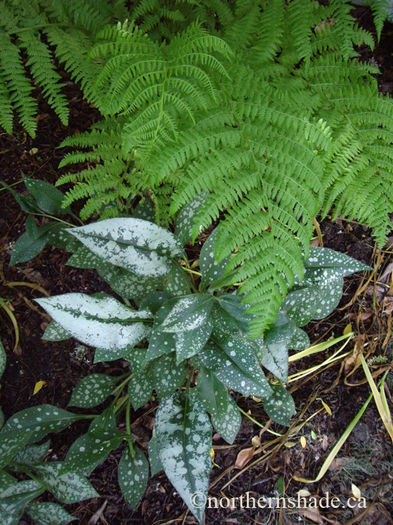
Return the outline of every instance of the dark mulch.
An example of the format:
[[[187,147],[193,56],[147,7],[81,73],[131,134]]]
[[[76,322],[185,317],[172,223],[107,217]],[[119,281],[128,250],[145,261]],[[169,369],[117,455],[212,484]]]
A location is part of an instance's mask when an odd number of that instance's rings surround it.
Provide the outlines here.
[[[286,495],[295,495],[299,489],[307,488],[311,494],[320,496],[327,492],[344,500],[350,496],[351,483],[357,483],[368,503],[375,502],[367,516],[359,519],[358,523],[390,523],[388,515],[392,512],[392,452],[378,414],[372,403],[339,454],[339,459],[319,483],[309,484],[293,481],[293,473],[305,478],[315,478],[327,454],[369,395],[368,385],[352,386],[365,378],[359,369],[344,382],[345,375],[353,368],[341,370],[339,364],[293,385],[298,414],[310,402],[302,421],[313,416],[302,430],[267,460],[263,461],[234,478],[240,471],[232,468],[240,451],[252,447],[252,440],[262,430],[245,417],[235,445],[227,448],[218,435],[213,438],[216,451],[211,479],[210,496],[238,497],[248,491],[253,496],[279,496],[283,481]],[[10,282],[38,284],[51,295],[75,291],[91,293],[108,289],[105,284],[94,272],[66,267],[68,255],[60,250],[48,247],[32,261],[9,268],[9,256],[14,243],[24,230],[25,215],[6,191],[0,191],[1,226],[0,261],[2,271],[0,297],[6,300],[17,320],[20,333],[20,342],[14,353],[15,334],[7,314],[0,308],[1,337],[7,352],[7,367],[0,392],[0,403],[7,418],[18,410],[43,403],[66,407],[73,387],[89,372],[98,370],[120,375],[124,370],[122,361],[92,366],[93,352],[72,340],[56,343],[42,341],[41,336],[49,320],[33,302],[42,293],[24,285],[11,286]],[[58,164],[63,154],[57,147],[63,138],[72,133],[86,129],[97,119],[97,112],[83,101],[79,91],[70,82],[67,89],[71,107],[71,120],[69,129],[63,128],[43,101],[40,105],[40,118],[37,138],[32,140],[18,127],[12,137],[3,133],[0,137],[0,153],[2,164],[2,179],[10,185],[21,180],[21,174],[55,183],[59,175]],[[132,510],[122,498],[117,481],[117,467],[120,453],[116,452],[92,473],[91,480],[101,498],[66,507],[81,523],[86,525],[105,502],[101,523],[111,524],[196,523],[162,472],[150,480],[146,494],[136,510]],[[348,323],[365,335],[375,354],[391,360],[391,347],[382,344],[386,333],[387,317],[369,295],[363,294],[349,307],[335,312],[326,320],[309,324],[308,331],[313,342],[341,335]],[[369,230],[355,223],[325,220],[321,225],[325,246],[344,252],[372,266],[377,258]],[[314,523],[318,516],[296,514],[293,509],[207,509],[207,524]],[[361,49],[363,58],[376,60],[383,73],[379,79],[381,91],[393,94],[393,25],[387,24],[380,44],[371,52]],[[154,421],[154,403],[133,414],[133,431],[140,446],[146,449]],[[63,458],[70,444],[86,427],[85,423],[80,423],[52,437],[51,459]],[[240,407],[263,425],[268,419],[259,401],[236,396]],[[355,513],[344,505],[340,510],[329,509],[321,513],[332,523],[346,523]],[[361,283],[363,276],[353,276],[345,281],[344,294],[340,307],[346,306]],[[333,349],[291,366],[291,373],[321,363]],[[356,9],[356,15],[365,26],[370,24],[368,10]],[[333,412],[331,416],[324,410],[320,412],[321,402],[312,398],[316,391]],[[34,396],[34,385],[42,379],[46,385]],[[266,432],[261,436],[261,442],[266,443],[274,437]],[[307,438],[306,448],[302,448],[299,439],[302,434]],[[389,262],[388,252],[381,264],[381,272]],[[274,424],[271,429],[283,433],[284,428]],[[14,188],[23,192],[23,183]],[[216,483],[227,468],[227,473]],[[43,500],[52,498],[46,494]],[[22,523],[30,523],[26,517]]]

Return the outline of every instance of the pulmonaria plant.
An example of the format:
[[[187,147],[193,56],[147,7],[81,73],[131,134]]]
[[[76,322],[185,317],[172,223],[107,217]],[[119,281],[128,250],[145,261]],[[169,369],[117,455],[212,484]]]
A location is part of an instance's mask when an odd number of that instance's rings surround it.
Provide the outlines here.
[[[85,416],[46,405],[30,408],[17,413],[6,422],[0,433],[1,474],[6,482],[0,493],[1,523],[16,524],[25,506],[32,517],[47,504],[30,502],[48,488],[59,501],[67,503],[98,495],[86,478],[112,451],[123,447],[118,470],[119,485],[128,503],[134,508],[144,493],[149,476],[163,470],[198,521],[202,522],[204,509],[193,505],[193,494],[207,494],[211,465],[212,427],[229,443],[234,442],[241,423],[240,413],[230,391],[262,398],[267,415],[281,425],[288,425],[295,410],[293,399],[285,387],[288,375],[288,349],[303,349],[309,345],[307,334],[299,328],[312,319],[322,319],[334,309],[342,294],[343,276],[368,268],[345,255],[321,248],[312,248],[310,257],[305,263],[305,277],[292,288],[282,305],[275,322],[261,339],[250,339],[248,331],[249,320],[247,298],[237,289],[225,287],[227,259],[217,264],[214,257],[215,229],[203,244],[199,260],[200,273],[190,267],[183,248],[190,240],[197,203],[193,202],[178,215],[175,234],[153,224],[148,206],[139,206],[138,217],[114,218],[83,226],[57,231],[56,235],[73,254],[67,264],[82,268],[95,268],[118,295],[70,293],[36,301],[54,318],[45,330],[44,339],[55,341],[72,337],[95,348],[95,362],[125,359],[131,369],[122,377],[93,373],[82,380],[72,393],[70,407],[93,408],[107,401],[107,409],[94,416]],[[73,422],[87,417],[92,419],[88,432],[75,441],[62,462],[44,461],[49,445],[36,445],[47,433],[60,431]],[[131,405],[135,411],[144,405],[155,395],[158,403],[153,434],[148,447],[148,458],[131,433]],[[18,481],[11,475],[15,471],[32,476],[31,481]]]

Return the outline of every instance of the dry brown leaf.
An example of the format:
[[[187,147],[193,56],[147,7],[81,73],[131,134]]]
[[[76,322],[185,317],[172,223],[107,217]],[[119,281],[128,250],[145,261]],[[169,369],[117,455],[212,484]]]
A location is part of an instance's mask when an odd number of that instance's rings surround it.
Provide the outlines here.
[[[316,523],[323,525],[323,523],[324,523],[318,508],[308,508],[306,509],[299,509],[297,512],[305,517]]]
[[[237,456],[235,463],[235,468],[240,469],[242,469],[252,458],[254,454],[255,449],[254,447],[250,447],[240,451]]]
[[[100,518],[101,518],[106,507],[108,502],[109,501],[105,500],[101,507],[100,507],[90,519],[88,522],[88,525],[96,525]]]
[[[339,470],[344,466],[349,463],[350,459],[345,457],[341,457],[343,458],[335,458],[332,462],[329,468],[331,471]]]

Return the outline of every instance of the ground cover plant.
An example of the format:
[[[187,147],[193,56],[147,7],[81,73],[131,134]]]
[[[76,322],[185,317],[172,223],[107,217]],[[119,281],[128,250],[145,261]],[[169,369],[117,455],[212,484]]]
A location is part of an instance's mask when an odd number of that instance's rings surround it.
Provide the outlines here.
[[[69,186],[65,196],[41,180],[23,177],[30,196],[17,194],[11,185],[4,184],[28,215],[26,230],[14,247],[10,264],[20,264],[39,254],[47,243],[75,252],[68,263],[84,269],[94,268],[121,299],[75,293],[38,300],[56,321],[48,326],[45,337],[56,340],[72,336],[96,348],[96,362],[120,357],[132,371],[120,377],[94,373],[84,378],[71,399],[79,407],[114,396],[103,414],[76,414],[45,405],[12,415],[1,430],[5,489],[2,498],[3,512],[17,523],[25,508],[38,523],[50,507],[63,520],[72,519],[53,503],[30,503],[48,488],[59,501],[70,502],[82,485],[88,498],[97,494],[85,479],[109,453],[127,442],[119,466],[119,483],[127,500],[135,507],[145,487],[149,465],[130,432],[131,405],[136,410],[150,400],[153,390],[160,401],[148,456],[152,473],[162,468],[199,521],[204,511],[191,505],[191,492],[206,492],[211,460],[211,426],[231,444],[240,423],[239,413],[226,388],[263,399],[266,412],[278,424],[289,425],[295,403],[283,385],[288,382],[288,348],[304,348],[310,343],[299,327],[330,314],[340,300],[344,276],[368,268],[344,255],[310,245],[317,214],[350,217],[370,226],[382,247],[390,227],[392,99],[378,94],[375,66],[358,60],[354,45],[375,45],[371,34],[359,27],[350,14],[350,3],[333,1],[323,6],[316,2],[294,0],[290,2],[178,2],[109,3],[33,2],[19,7],[12,1],[1,2],[5,13],[1,35],[5,51],[2,61],[2,126],[12,132],[13,109],[30,136],[35,134],[34,102],[29,73],[63,123],[67,123],[67,104],[62,92],[54,56],[81,86],[85,98],[97,108],[102,117],[89,131],[68,137],[61,145],[78,149],[67,153],[60,166],[85,165],[62,176],[56,184]],[[93,419],[87,434],[77,438],[62,463],[44,461],[49,446],[44,445],[34,457],[35,443],[50,432],[82,419]],[[192,268],[183,249],[212,227]],[[77,219],[70,207],[83,198],[79,222],[101,219],[88,225],[65,230]],[[386,13],[384,2],[372,2],[378,36]],[[74,495],[60,493],[56,478],[76,481]],[[198,475],[192,471],[194,456],[203,457]],[[188,443],[186,431],[201,438],[200,451],[195,441]],[[166,452],[184,450],[179,461]],[[272,375],[267,381],[260,364]],[[41,426],[43,409],[49,419]],[[34,217],[44,217],[38,226]]]

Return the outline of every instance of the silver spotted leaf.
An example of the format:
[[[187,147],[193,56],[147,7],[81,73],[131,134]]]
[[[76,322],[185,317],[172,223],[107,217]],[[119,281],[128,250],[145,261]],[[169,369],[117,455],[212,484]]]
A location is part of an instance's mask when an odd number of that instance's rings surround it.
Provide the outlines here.
[[[227,389],[217,378],[212,372],[203,367],[198,376],[197,390],[200,398],[206,409],[210,414],[213,426],[221,437],[230,444],[233,443],[240,428],[241,422],[241,416],[237,406]]]
[[[128,393],[130,401],[135,411],[136,410],[145,405],[151,398],[154,385],[154,382],[151,376],[151,366],[147,370],[143,370],[133,374],[133,375],[128,385]]]
[[[1,341],[0,342],[0,378],[1,378],[5,370],[6,364],[6,353],[3,345]]]
[[[133,351],[133,347],[127,347],[115,350],[111,350],[100,348],[96,348],[94,356],[94,363],[103,362],[108,362],[113,361],[118,359],[122,359],[129,360],[129,356]]]
[[[211,317],[207,317],[203,325],[193,330],[180,332],[174,334],[176,347],[176,356],[177,364],[197,354],[206,344],[211,334],[213,327],[213,322]]]
[[[72,337],[62,326],[55,321],[51,321],[46,328],[42,337],[43,340],[50,341],[61,341],[66,340]]]
[[[18,483],[18,480],[14,477],[8,473],[3,470],[0,470],[0,499],[1,497],[1,493],[5,490]]]
[[[130,352],[127,360],[130,362],[131,368],[134,374],[141,372],[145,369],[146,363],[146,354],[147,352],[145,348],[135,348],[130,351]]]
[[[19,451],[24,448],[26,444],[30,441],[33,432],[21,432],[13,430],[8,431],[4,431],[4,426],[0,434],[0,468],[5,467],[9,462],[17,453]]]
[[[159,472],[163,470],[163,467],[159,455],[159,448],[157,439],[153,431],[153,435],[149,441],[148,448],[148,454],[150,466],[151,476],[155,475]]]
[[[142,321],[152,319],[151,311],[145,310],[135,311],[109,296],[92,297],[81,293],[69,293],[61,295],[36,300],[53,318],[59,324],[74,337],[87,345],[108,349],[119,349],[135,345],[148,335],[150,329]]]
[[[283,312],[279,312],[276,320],[273,326],[266,332],[262,348],[260,362],[266,368],[282,382],[286,382],[288,377],[288,349],[296,328],[294,322],[287,317]]]
[[[170,273],[165,279],[164,286],[165,290],[175,296],[189,294],[191,289],[190,280],[185,271],[181,267],[178,263],[172,261],[170,268]]]
[[[40,440],[47,434],[51,432],[59,432],[82,417],[78,415],[52,405],[45,404],[43,405],[35,406],[18,412],[8,419],[1,431],[0,436],[12,432],[22,435],[26,433],[31,433],[31,442],[36,442]]]
[[[148,348],[146,356],[146,362],[148,362],[163,355],[168,354],[175,351],[176,347],[174,334],[162,331],[160,326],[161,324],[169,314],[175,303],[176,299],[171,299],[166,302],[157,310],[155,319],[151,334],[149,338]]]
[[[39,445],[34,445],[36,444],[26,446],[25,448],[18,452],[14,458],[14,461],[17,463],[27,465],[34,465],[43,462],[50,449],[50,442],[49,440]]]
[[[262,370],[256,358],[252,343],[238,336],[223,336],[214,343],[208,343],[200,353],[199,356],[205,367],[211,370],[224,385],[246,396],[252,395],[257,396],[266,396],[270,394],[270,387]]]
[[[118,380],[118,378],[103,374],[95,373],[87,376],[82,379],[73,391],[69,405],[69,406],[73,406],[85,408],[89,408],[94,407],[104,402],[113,390]]]
[[[27,506],[26,511],[30,518],[36,523],[40,525],[66,525],[69,523],[78,519],[74,517],[70,514],[57,503],[49,502],[32,502]]]
[[[295,414],[295,404],[291,395],[282,385],[272,385],[272,394],[268,397],[264,399],[264,408],[270,418],[274,421],[285,426],[290,426],[290,418]]]
[[[149,475],[149,464],[143,452],[138,447],[134,447],[134,456],[131,455],[129,448],[125,448],[119,463],[118,470],[118,481],[122,492],[127,502],[133,509],[135,508],[145,492]]]
[[[207,192],[203,192],[197,196],[180,210],[177,216],[175,228],[176,236],[181,242],[183,246],[190,242],[192,239],[192,234],[194,226],[194,220],[199,212],[202,208],[206,201]]]
[[[217,262],[214,253],[214,247],[219,230],[218,226],[209,236],[208,238],[204,243],[200,252],[200,267],[202,275],[201,282],[203,289],[207,289],[209,286],[223,277],[230,257],[224,258],[221,262]]]
[[[244,302],[243,301],[243,297],[234,293],[230,294],[225,294],[216,298],[219,303],[221,311],[221,313],[223,309],[225,313],[229,315],[230,318],[235,324],[241,332],[242,334],[246,335],[249,329],[248,325],[253,316],[247,313],[247,311],[250,305]]]
[[[13,489],[15,486],[15,491],[14,495],[4,496],[6,497],[0,497],[0,523],[3,525],[18,525],[27,504],[36,497],[38,497],[43,491],[41,484],[34,482],[24,482],[22,481],[10,488]]]
[[[210,315],[211,309],[213,305],[214,297],[207,294],[191,294],[191,295],[178,299],[174,304],[172,308],[159,327],[161,331],[172,333],[175,333],[193,330],[202,326],[206,321]]]
[[[310,345],[310,340],[308,335],[305,331],[298,327],[296,327],[291,340],[289,344],[289,348],[291,349],[300,351],[305,349],[309,347]]]
[[[88,248],[94,253],[106,261],[114,265],[119,266],[138,275],[149,277],[160,277],[168,274],[170,270],[169,258],[180,257],[183,253],[182,246],[171,232],[148,221],[136,218],[127,217],[108,219],[77,228],[73,228],[69,231]]]
[[[169,355],[165,355],[154,361],[152,372],[152,377],[154,388],[159,398],[162,398],[171,394],[183,384],[187,370],[187,367],[185,363],[176,363],[176,358],[174,353]]]
[[[334,278],[347,276],[360,271],[371,270],[372,268],[340,252],[327,248],[315,247],[311,247],[308,259],[305,262],[305,266],[306,270],[311,269],[320,269],[332,271]],[[304,277],[307,278],[307,271]]]
[[[41,480],[45,483],[56,498],[63,503],[76,503],[88,499],[98,497],[98,494],[88,480],[81,474],[75,471],[67,472],[61,475],[62,466],[62,462],[49,462],[44,464],[35,466],[35,469]]]
[[[155,215],[155,208],[153,203],[150,199],[145,197],[139,201],[137,205],[134,209],[132,213],[133,217],[141,219],[152,222],[156,222]]]
[[[155,433],[157,440],[160,460],[167,476],[190,510],[201,524],[204,512],[203,498],[207,496],[209,477],[211,469],[211,460],[210,456],[212,433],[210,421],[202,403],[192,391],[188,396],[179,392],[161,401],[156,414],[155,427]],[[193,505],[192,496],[197,493],[201,495],[202,504],[199,508]]]

